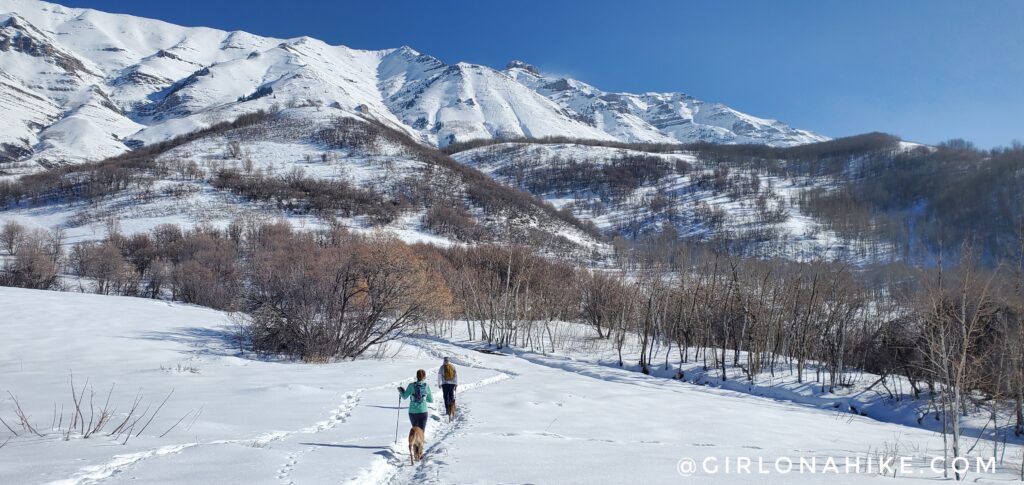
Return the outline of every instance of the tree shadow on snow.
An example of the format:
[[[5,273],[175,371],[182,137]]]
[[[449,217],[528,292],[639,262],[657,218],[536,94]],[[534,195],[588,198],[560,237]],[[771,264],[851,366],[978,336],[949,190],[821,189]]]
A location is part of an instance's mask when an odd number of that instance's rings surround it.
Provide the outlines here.
[[[228,356],[262,361],[275,360],[283,360],[264,356],[249,352],[240,350],[237,337],[234,333],[224,328],[196,327],[187,327],[164,331],[145,331],[126,338],[179,343],[189,347],[182,353],[207,355]]]

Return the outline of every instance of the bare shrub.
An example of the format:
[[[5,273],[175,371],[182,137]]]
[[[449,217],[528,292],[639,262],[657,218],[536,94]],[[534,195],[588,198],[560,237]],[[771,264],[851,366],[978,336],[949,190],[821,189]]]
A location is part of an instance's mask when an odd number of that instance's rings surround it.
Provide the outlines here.
[[[35,289],[48,289],[55,288],[59,282],[59,272],[63,257],[63,252],[60,242],[61,233],[42,230],[35,230],[26,233],[21,239],[14,257],[5,261],[3,269],[0,273],[0,286],[11,286]]]
[[[98,434],[104,434],[118,442],[123,435],[123,445],[132,437],[138,437],[154,422],[169,399],[174,394],[172,390],[155,408],[152,403],[142,407],[144,396],[140,389],[131,401],[129,409],[119,421],[115,421],[116,405],[113,399],[116,386],[112,384],[105,392],[98,394],[94,386],[87,379],[82,386],[77,386],[72,373],[69,380],[71,399],[70,405],[60,404],[58,413],[58,403],[54,402],[52,421],[48,428],[42,427],[37,422],[33,422],[22,402],[16,395],[8,391],[13,413],[16,419],[10,423],[0,416],[0,422],[13,436],[0,444],[0,447],[15,439],[31,436],[45,438],[48,434],[56,432],[64,442],[75,438],[88,439]],[[189,415],[198,415],[198,412],[190,412],[159,436],[164,437]]]
[[[231,140],[233,141],[229,141],[225,148],[225,158],[232,159],[241,159],[244,153],[240,142],[236,140]]]
[[[234,243],[216,231],[200,228],[195,231],[176,237],[171,230],[165,229],[163,237],[173,238],[174,242],[164,249],[168,260],[175,264],[170,273],[169,283],[174,299],[190,303],[221,309],[231,309],[239,296],[242,280],[238,262],[239,255]]]
[[[17,249],[26,232],[26,230],[24,226],[13,220],[7,220],[0,231],[0,244],[9,254],[14,255],[17,251]]]
[[[253,304],[251,337],[255,348],[260,351],[291,354],[306,360],[318,361],[333,358],[355,358],[373,346],[393,339],[427,319],[436,317],[451,299],[439,275],[434,275],[411,248],[390,237],[376,236],[366,239],[352,237],[335,245],[321,247],[309,236],[298,235],[288,245],[274,244],[274,249],[254,255],[251,299]]]
[[[215,308],[230,308],[234,296],[225,286],[219,283],[217,273],[193,259],[175,267],[171,274],[172,292],[174,298],[184,302]]]
[[[465,241],[477,241],[486,237],[486,232],[482,227],[478,226],[476,222],[466,210],[460,207],[451,207],[440,205],[435,205],[428,210],[424,216],[423,223],[425,227],[440,235],[450,236]]]
[[[111,242],[90,243],[85,242],[77,244],[73,247],[69,259],[69,264],[75,275],[92,279],[94,283],[94,291],[99,294],[134,294],[137,287],[137,274],[130,264],[122,256],[120,249]]]

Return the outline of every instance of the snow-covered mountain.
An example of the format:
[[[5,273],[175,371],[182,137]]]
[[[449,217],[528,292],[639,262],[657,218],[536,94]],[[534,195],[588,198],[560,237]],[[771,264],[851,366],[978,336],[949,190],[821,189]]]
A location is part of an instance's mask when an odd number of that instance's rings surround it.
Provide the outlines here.
[[[505,71],[464,63],[450,65],[407,47],[381,50],[356,50],[306,37],[284,40],[205,28],[187,28],[151,19],[72,8],[34,0],[0,0],[0,135],[0,164],[32,167],[108,157],[145,143],[159,141],[252,111],[279,106],[315,106],[359,114],[401,130],[426,143],[439,146],[472,139],[552,136],[625,141],[759,143],[784,146],[824,140],[821,136],[676,93],[635,95],[604,92],[577,80],[548,77],[523,62],[512,62]]]

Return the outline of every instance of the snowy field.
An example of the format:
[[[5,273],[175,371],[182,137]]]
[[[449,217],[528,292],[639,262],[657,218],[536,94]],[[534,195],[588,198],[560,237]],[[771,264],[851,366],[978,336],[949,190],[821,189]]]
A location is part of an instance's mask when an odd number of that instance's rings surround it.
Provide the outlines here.
[[[20,436],[0,427],[0,442],[12,437],[0,451],[0,483],[263,483],[272,484],[371,483],[806,483],[923,483],[940,477],[927,464],[942,448],[941,436],[933,432],[809,406],[645,375],[582,360],[478,352],[476,343],[412,336],[383,350],[381,358],[328,364],[307,364],[256,359],[233,348],[230,316],[203,308],[144,299],[0,288],[0,415]],[[427,456],[421,464],[409,465],[405,441],[409,423],[397,404],[396,385],[408,383],[417,368],[427,368],[431,383],[441,356],[450,356],[460,368],[459,417],[451,424],[432,418],[427,428]],[[141,408],[155,409],[168,398],[149,426],[123,443],[102,431],[85,440],[73,434],[67,441],[53,423],[62,412],[65,429],[72,404],[70,373],[80,393],[86,382],[95,391],[94,408],[102,407],[108,393],[115,412],[108,432],[125,416],[140,391]],[[893,479],[866,469],[867,458],[905,457],[911,465]],[[968,479],[981,484],[1014,480],[1017,469],[1000,467],[996,472],[969,473]],[[816,460],[816,473],[778,472],[779,459]],[[718,466],[717,474],[700,469],[687,479],[676,470],[684,457]],[[18,426],[13,395],[41,436],[26,433]],[[846,458],[863,460],[861,473],[843,472]],[[746,457],[755,463],[747,473],[735,467]],[[769,475],[758,474],[757,459],[763,460]],[[827,468],[829,457],[840,466],[837,474]],[[399,437],[396,445],[395,424],[399,411]],[[725,473],[727,458],[734,469]],[[1007,456],[1020,453],[1012,446]]]

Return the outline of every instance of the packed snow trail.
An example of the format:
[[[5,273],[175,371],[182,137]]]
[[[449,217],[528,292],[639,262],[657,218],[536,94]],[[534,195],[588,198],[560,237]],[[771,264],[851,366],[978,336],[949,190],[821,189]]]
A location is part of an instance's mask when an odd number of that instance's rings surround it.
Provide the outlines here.
[[[85,467],[68,479],[54,481],[51,485],[82,485],[96,483],[116,476],[138,465],[143,461],[181,453],[199,447],[231,445],[242,445],[254,448],[260,448],[268,446],[272,443],[285,440],[300,435],[310,435],[324,432],[344,423],[359,402],[361,394],[367,389],[359,389],[343,395],[343,402],[335,409],[330,412],[328,418],[312,425],[296,431],[272,431],[250,438],[227,439],[162,446],[156,449],[116,456],[106,463]],[[288,462],[282,466],[280,478],[285,478],[286,470],[296,464],[295,453],[290,453]],[[379,386],[379,388],[389,388],[397,385],[402,381],[397,381]]]
[[[466,398],[466,392],[500,382],[510,378],[508,374],[501,373],[475,382],[459,386],[457,393],[459,408],[456,418],[449,423],[447,416],[438,413],[439,407],[435,401],[425,435],[425,450],[423,460],[413,465],[409,464],[408,443],[406,439],[409,426],[407,417],[403,415],[399,429],[399,442],[393,445],[368,467],[360,471],[346,483],[371,485],[385,483],[401,484],[410,483],[437,483],[430,478],[437,475],[439,467],[446,465],[447,454],[446,447],[450,440],[466,427],[470,420],[471,409]]]
[[[318,365],[258,360],[233,351],[225,327],[231,322],[222,312],[142,299],[0,288],[0,395],[16,394],[45,437],[16,437],[0,450],[0,483],[37,484],[198,483],[311,484],[362,483],[676,483],[687,480],[676,471],[682,460],[726,459],[833,458],[889,453],[921,461],[940,452],[941,436],[926,431],[823,410],[656,378],[593,364],[531,354],[494,354],[475,351],[479,343],[410,336],[392,346],[387,358]],[[123,445],[103,436],[65,441],[45,423],[55,403],[67,403],[69,370],[95,384],[98,395],[116,381],[113,402],[123,414],[136,390],[142,388],[148,402],[176,391],[149,431]],[[406,407],[397,408],[396,385],[410,383],[416,369],[423,368],[433,380],[441,356],[451,357],[459,369],[458,417],[452,424],[435,414],[427,429],[425,460],[408,465]],[[762,475],[735,473],[693,475],[693,483],[832,483],[893,482],[874,473]],[[995,483],[1011,478],[1017,471],[1003,468],[1001,474],[970,474],[977,483]],[[201,409],[198,420],[158,437],[183,415]],[[897,477],[898,483],[938,476],[916,468],[917,475]],[[0,417],[12,417],[10,399],[0,397]],[[1019,456],[1020,448],[1011,446],[1006,457]],[[400,439],[394,443],[397,413]]]
[[[342,404],[331,412],[327,419],[293,432],[279,432],[268,434],[265,439],[244,440],[222,440],[185,446],[173,452],[181,456],[160,453],[151,457],[167,455],[168,460],[152,460],[141,463],[141,459],[126,463],[115,460],[110,468],[114,471],[101,476],[91,475],[89,480],[66,482],[76,484],[98,483],[102,479],[110,479],[108,483],[155,479],[166,475],[175,469],[198,461],[208,468],[228,468],[236,465],[239,458],[235,453],[224,453],[219,460],[214,456],[196,456],[200,446],[219,445],[237,445],[276,454],[286,453],[273,474],[280,484],[294,484],[330,482],[344,476],[345,470],[337,468],[337,463],[346,461],[344,455],[351,454],[354,461],[364,456],[366,450],[380,450],[375,453],[387,457],[387,464],[404,464],[407,460],[405,437],[408,427],[407,410],[402,408],[399,427],[400,443],[393,444],[396,387],[411,381],[404,379],[367,389],[360,389],[347,393]],[[428,428],[427,453],[433,453],[440,439],[448,435],[458,426],[458,421],[452,425],[439,420],[435,410],[434,418]],[[497,374],[465,385],[467,391],[509,378],[504,374]],[[236,476],[252,483],[268,482],[265,476],[243,470]],[[361,432],[354,433],[342,426],[350,423]],[[400,476],[397,468],[387,475]],[[378,465],[378,460],[373,460],[370,470]],[[376,479],[365,483],[381,483]],[[400,480],[393,483],[406,483]],[[434,438],[439,433],[441,438]]]

